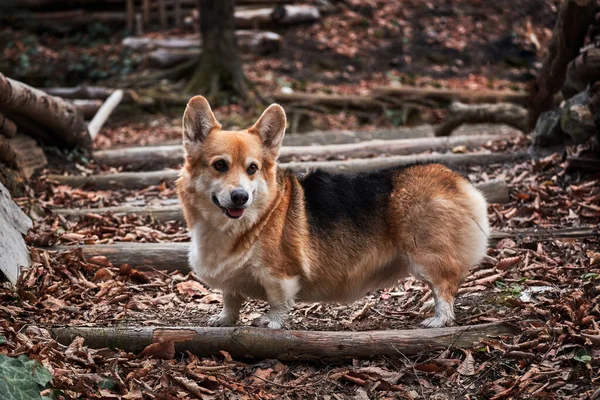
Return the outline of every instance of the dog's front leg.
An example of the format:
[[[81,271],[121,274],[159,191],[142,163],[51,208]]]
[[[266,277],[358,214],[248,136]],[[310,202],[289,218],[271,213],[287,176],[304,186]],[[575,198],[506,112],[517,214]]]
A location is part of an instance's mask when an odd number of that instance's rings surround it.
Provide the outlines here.
[[[228,326],[235,325],[239,318],[239,312],[242,305],[243,305],[244,299],[243,297],[237,294],[225,292],[223,294],[223,307],[222,311],[218,314],[211,317],[207,323],[211,326]]]
[[[253,325],[261,327],[266,327],[272,329],[279,329],[284,326],[296,295],[299,289],[296,278],[284,278],[282,279],[275,279],[264,285],[270,309],[269,312],[253,321]]]

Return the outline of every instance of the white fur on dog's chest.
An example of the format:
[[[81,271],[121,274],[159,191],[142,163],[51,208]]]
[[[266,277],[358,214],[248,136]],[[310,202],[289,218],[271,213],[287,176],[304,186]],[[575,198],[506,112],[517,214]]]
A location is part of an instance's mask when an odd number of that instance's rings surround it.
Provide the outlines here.
[[[196,225],[191,232],[191,245],[189,255],[189,264],[201,280],[211,287],[220,289],[228,292],[259,296],[264,290],[255,277],[255,270],[260,267],[253,256],[254,250],[232,255],[230,249],[233,244],[229,236],[218,231],[204,232],[200,225]]]

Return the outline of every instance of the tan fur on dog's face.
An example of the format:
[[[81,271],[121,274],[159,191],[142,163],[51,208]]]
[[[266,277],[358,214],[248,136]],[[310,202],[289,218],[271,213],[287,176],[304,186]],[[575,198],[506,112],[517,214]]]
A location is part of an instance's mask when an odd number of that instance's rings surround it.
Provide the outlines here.
[[[223,131],[205,99],[199,96],[190,100],[184,114],[183,122],[185,157],[185,166],[182,175],[188,195],[193,195],[192,205],[205,219],[209,218],[214,221],[216,226],[226,229],[233,227],[248,227],[256,221],[270,202],[275,191],[275,164],[285,127],[285,116],[281,107],[274,105],[266,110],[256,124],[247,130],[237,131]],[[231,194],[235,190],[241,190],[248,194],[247,202],[240,206],[233,203]],[[238,219],[231,219],[224,209],[243,209],[243,215]],[[224,212],[219,213],[217,208]]]

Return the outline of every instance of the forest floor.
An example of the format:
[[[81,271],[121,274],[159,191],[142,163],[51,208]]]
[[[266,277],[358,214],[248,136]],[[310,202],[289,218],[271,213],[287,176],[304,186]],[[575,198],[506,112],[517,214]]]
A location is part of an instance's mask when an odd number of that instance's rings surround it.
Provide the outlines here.
[[[120,171],[125,168],[108,169],[75,156],[68,165],[57,155],[48,168],[30,182],[26,196],[15,199],[36,225],[27,238],[32,250],[33,266],[24,271],[17,291],[0,289],[0,354],[25,355],[42,363],[53,375],[49,393],[62,398],[168,399],[197,397],[209,399],[504,399],[537,398],[590,399],[600,396],[600,238],[568,239],[522,237],[503,240],[494,245],[462,286],[456,304],[457,323],[464,326],[501,321],[517,326],[520,334],[509,338],[482,339],[470,349],[449,348],[412,356],[376,357],[366,360],[324,360],[317,362],[233,359],[225,351],[219,357],[199,358],[191,354],[174,356],[147,349],[143,355],[108,349],[91,349],[79,338],[66,346],[55,341],[49,331],[56,326],[142,326],[201,325],[222,306],[220,293],[203,286],[190,273],[161,271],[149,265],[135,266],[112,265],[106,258],[85,259],[78,249],[58,253],[44,248],[54,245],[105,244],[124,242],[161,243],[190,241],[183,222],[160,222],[149,217],[102,215],[90,211],[84,218],[73,220],[51,213],[54,208],[83,209],[122,205],[163,206],[177,204],[173,181],[136,190],[75,189],[47,179],[50,174],[94,175]],[[550,33],[557,1],[519,1],[506,8],[491,2],[457,1],[438,2],[375,0],[367,2],[347,1],[347,7],[308,28],[296,28],[283,32],[286,45],[280,54],[267,57],[244,56],[246,74],[267,94],[286,88],[311,92],[362,94],[374,85],[397,82],[419,86],[509,89],[523,89],[535,71]],[[460,168],[475,183],[501,178],[509,184],[511,202],[489,205],[488,213],[494,230],[581,228],[600,229],[600,174],[571,168],[563,153],[552,153],[542,159]],[[94,39],[89,31],[65,48],[65,37],[10,31],[14,43],[3,50],[0,70],[15,67],[14,61],[27,64],[19,78],[39,86],[96,83],[145,68],[142,62],[122,48],[119,37]],[[411,278],[350,304],[295,304],[288,329],[357,331],[414,328],[431,313],[421,307],[432,296],[428,286]],[[180,140],[179,114],[168,115],[120,116],[97,137],[95,149],[170,143]],[[313,129],[369,129],[394,126],[389,116],[375,115],[366,118],[344,112],[311,114]],[[512,130],[512,138],[476,148],[455,148],[454,152],[515,152],[529,148],[530,139]],[[217,117],[233,128],[257,117],[258,110],[238,105],[217,107]],[[251,301],[243,307],[240,324],[246,325],[266,309],[265,303]],[[471,133],[490,133],[498,127],[474,126]],[[589,150],[586,146],[568,148],[566,154],[577,155]],[[55,70],[69,71],[58,82]],[[335,60],[334,64],[317,62],[319,58]],[[351,29],[358,37],[340,34]],[[87,64],[69,69],[65,65]]]
[[[313,24],[270,28],[284,37],[281,51],[265,55],[250,53],[242,54],[245,73],[262,99],[269,100],[272,94],[285,90],[297,92],[365,95],[376,85],[409,85],[423,87],[444,88],[524,90],[535,75],[541,64],[554,22],[558,0],[517,0],[507,7],[492,2],[465,0],[448,0],[433,2],[414,0],[349,0],[336,3],[334,11]],[[145,52],[132,50],[122,45],[122,39],[129,33],[99,24],[91,24],[85,30],[68,33],[46,29],[33,29],[32,25],[0,28],[0,70],[7,75],[36,87],[55,86],[75,86],[83,83],[114,87],[136,87],[136,78],[152,72]],[[374,113],[361,113],[316,108],[305,111],[309,114],[301,127],[302,131],[382,127],[439,121],[445,116],[441,110],[429,110],[411,119],[394,110]],[[243,127],[258,116],[262,109],[261,100],[251,99],[247,102],[234,101],[231,105],[222,105],[215,110],[225,117],[222,122],[233,127]],[[149,37],[163,38],[192,33],[192,27],[147,33]],[[171,83],[155,82],[152,90],[180,93],[186,82]],[[170,119],[179,119],[183,109],[163,107],[159,111]],[[316,0],[309,0],[302,3],[320,3]]]
[[[31,186],[28,196],[15,200],[36,222],[28,237],[35,265],[24,272],[18,292],[1,291],[0,331],[7,341],[0,346],[0,352],[12,355],[25,354],[40,361],[53,373],[52,388],[66,398],[174,398],[191,396],[189,388],[174,379],[191,378],[202,388],[202,398],[336,398],[421,398],[444,399],[467,398],[592,398],[599,385],[600,346],[600,237],[573,240],[520,238],[500,240],[462,285],[456,305],[457,323],[464,326],[503,320],[519,328],[520,334],[508,339],[482,339],[470,349],[461,350],[450,347],[444,351],[428,351],[413,357],[374,357],[368,360],[305,362],[282,362],[274,360],[233,360],[224,352],[222,357],[198,358],[190,354],[174,357],[147,349],[142,356],[122,351],[88,349],[80,338],[67,347],[56,342],[48,332],[55,326],[202,326],[221,308],[221,293],[204,287],[189,273],[160,271],[149,265],[131,267],[112,264],[104,257],[85,260],[79,250],[58,253],[42,249],[55,244],[106,244],[122,242],[162,243],[190,241],[183,222],[160,223],[150,217],[102,215],[94,213],[93,208],[118,205],[175,205],[176,195],[172,181],[138,190],[111,190],[75,189],[54,183],[45,176],[57,170],[46,170]],[[466,167],[460,170],[476,183],[501,178],[510,184],[511,202],[489,205],[489,217],[494,229],[508,232],[522,228],[553,229],[575,227],[600,228],[600,176],[570,169],[561,154],[556,153],[537,161]],[[288,327],[292,329],[353,331],[415,328],[430,312],[421,308],[432,295],[428,287],[417,280],[405,279],[396,286],[379,291],[351,304],[295,304]],[[528,139],[515,132],[512,139],[462,151],[515,152],[528,146]],[[240,324],[247,324],[267,309],[265,303],[252,301],[243,307]],[[72,220],[51,213],[52,208],[92,209],[84,218]],[[92,164],[75,164],[70,174],[106,173]],[[579,154],[585,148],[571,148],[570,154]]]

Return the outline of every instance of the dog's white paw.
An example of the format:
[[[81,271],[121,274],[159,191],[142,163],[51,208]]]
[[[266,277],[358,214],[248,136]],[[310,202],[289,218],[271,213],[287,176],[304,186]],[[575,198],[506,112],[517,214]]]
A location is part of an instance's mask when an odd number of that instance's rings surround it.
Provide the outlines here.
[[[281,321],[273,320],[266,315],[263,315],[253,320],[252,324],[253,326],[266,328],[273,329],[280,329],[283,327],[283,323]]]
[[[230,326],[235,325],[236,321],[236,317],[228,313],[225,313],[221,312],[221,313],[211,316],[208,321],[208,325],[214,327]]]
[[[426,318],[422,323],[421,321],[421,326],[427,328],[439,328],[441,327],[453,325],[453,320],[444,318],[436,317]]]

